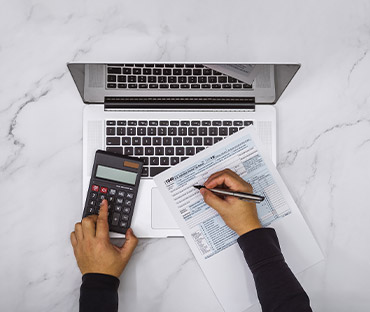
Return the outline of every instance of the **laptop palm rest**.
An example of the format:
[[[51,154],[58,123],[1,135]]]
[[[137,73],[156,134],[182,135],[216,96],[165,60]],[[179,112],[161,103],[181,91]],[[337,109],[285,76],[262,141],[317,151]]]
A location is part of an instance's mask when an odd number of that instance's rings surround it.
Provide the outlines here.
[[[159,191],[155,186],[151,191],[151,196],[152,218],[152,229],[177,229],[178,227],[177,223],[173,217],[169,209],[165,203],[164,200]]]

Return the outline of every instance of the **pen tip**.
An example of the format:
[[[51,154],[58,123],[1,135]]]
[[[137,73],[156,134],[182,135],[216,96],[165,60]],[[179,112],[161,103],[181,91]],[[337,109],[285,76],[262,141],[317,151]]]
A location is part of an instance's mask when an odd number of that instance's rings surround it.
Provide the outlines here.
[[[204,188],[204,186],[200,185],[194,185],[192,186],[198,189]]]

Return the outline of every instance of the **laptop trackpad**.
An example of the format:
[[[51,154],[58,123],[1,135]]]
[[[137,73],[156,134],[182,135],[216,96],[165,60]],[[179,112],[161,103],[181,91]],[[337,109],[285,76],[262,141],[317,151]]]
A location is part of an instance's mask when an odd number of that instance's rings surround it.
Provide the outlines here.
[[[178,226],[169,209],[165,203],[164,200],[159,191],[158,188],[154,187],[153,189],[152,187],[151,197],[152,203],[151,201],[152,213],[152,228],[157,229],[170,229],[168,228],[174,229],[178,228]]]

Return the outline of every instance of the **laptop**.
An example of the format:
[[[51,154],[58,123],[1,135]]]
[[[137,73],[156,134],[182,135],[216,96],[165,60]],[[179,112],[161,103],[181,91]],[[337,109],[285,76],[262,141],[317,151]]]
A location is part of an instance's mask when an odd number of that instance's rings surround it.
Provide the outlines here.
[[[142,158],[144,162],[144,169],[131,226],[138,237],[154,238],[159,237],[178,237],[182,234],[153,181],[155,175],[229,136],[245,127],[255,127],[262,142],[276,165],[276,114],[274,105],[300,67],[300,64],[204,63],[159,62],[161,63],[69,63],[68,67],[85,105],[83,116],[83,201],[86,195],[96,149],[101,149]],[[110,237],[122,237],[122,234],[110,233]]]

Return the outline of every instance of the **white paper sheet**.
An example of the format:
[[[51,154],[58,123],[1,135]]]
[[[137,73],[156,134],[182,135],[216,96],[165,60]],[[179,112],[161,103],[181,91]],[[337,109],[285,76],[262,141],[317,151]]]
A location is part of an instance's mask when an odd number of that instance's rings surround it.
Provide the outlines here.
[[[195,189],[192,185],[203,184],[212,173],[228,168],[234,171],[253,186],[254,193],[265,196],[265,200],[257,205],[258,215],[261,221],[262,225],[274,227],[278,235],[284,256],[293,273],[297,273],[322,260],[323,255],[296,205],[276,169],[264,150],[254,129],[250,126],[214,145],[156,176],[154,180],[184,235],[187,242],[224,310],[228,312],[240,312],[245,310],[257,301],[253,278],[249,270],[236,240],[239,236],[226,226],[222,219],[214,209],[205,204],[199,190]]]

